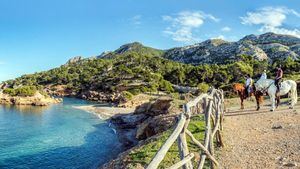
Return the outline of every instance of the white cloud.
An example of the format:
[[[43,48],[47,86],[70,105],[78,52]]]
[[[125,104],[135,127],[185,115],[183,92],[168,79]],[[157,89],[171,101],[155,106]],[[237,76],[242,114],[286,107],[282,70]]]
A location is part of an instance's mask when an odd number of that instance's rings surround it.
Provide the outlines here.
[[[263,7],[265,8],[261,8],[254,12],[247,12],[246,16],[242,17],[241,16],[242,24],[247,25],[259,25],[262,27],[258,30],[261,32],[272,32],[282,34],[286,34],[293,35],[299,37],[300,37],[300,30],[298,29],[292,29],[284,28],[282,24],[286,21],[287,17],[292,15],[293,16],[300,17],[300,13],[292,9],[291,9],[284,7]]]
[[[214,38],[215,39],[220,39],[225,40],[225,36],[224,35],[220,35]]]
[[[174,41],[182,42],[186,43],[190,43],[200,40],[194,36],[193,31],[203,25],[206,20],[210,20],[214,22],[218,22],[220,20],[219,19],[210,14],[207,14],[201,11],[194,11],[196,12],[188,11],[182,11],[172,16],[166,15],[168,16],[162,16],[163,21],[165,21],[171,23],[171,25],[166,28],[163,32],[167,35],[171,36]]]
[[[222,28],[221,31],[226,32],[230,32],[231,30],[231,28],[227,26],[226,26]]]
[[[137,15],[133,16],[133,17],[128,20],[130,20],[132,24],[136,25],[140,25],[142,22],[141,23],[142,15]]]

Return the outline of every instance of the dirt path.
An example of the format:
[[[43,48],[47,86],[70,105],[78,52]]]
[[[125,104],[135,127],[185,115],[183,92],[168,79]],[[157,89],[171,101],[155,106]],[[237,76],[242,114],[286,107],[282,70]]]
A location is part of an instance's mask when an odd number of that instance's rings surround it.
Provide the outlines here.
[[[279,110],[272,112],[269,111],[269,107],[263,107],[263,109],[258,112],[254,110],[254,107],[244,111],[232,110],[227,114],[224,123],[224,141],[226,146],[218,152],[218,157],[222,167],[226,169],[254,169],[293,168],[300,169],[300,105],[298,104],[294,110],[288,109],[286,105],[281,106]]]

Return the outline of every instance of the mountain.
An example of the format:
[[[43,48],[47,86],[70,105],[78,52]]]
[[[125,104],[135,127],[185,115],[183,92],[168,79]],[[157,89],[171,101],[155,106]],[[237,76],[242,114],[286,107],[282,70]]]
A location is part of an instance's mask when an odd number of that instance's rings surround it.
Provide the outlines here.
[[[164,54],[164,50],[157,49],[149,47],[147,47],[138,42],[135,42],[127,44],[121,46],[121,47],[116,50],[112,52],[108,51],[109,52],[104,52],[100,55],[96,57],[99,58],[110,58],[116,55],[127,54],[125,53],[131,52],[135,52],[139,54],[143,54],[153,56],[162,56]]]
[[[184,63],[199,64],[207,63],[210,64],[222,64],[229,63],[240,60],[243,55],[251,56],[253,58],[257,60],[267,60],[271,62],[275,60],[284,60],[289,57],[294,60],[300,60],[300,40],[299,38],[287,35],[283,35],[272,33],[266,33],[261,35],[249,35],[236,42],[230,42],[219,39],[213,39],[202,42],[191,46],[179,47],[167,50],[164,55],[165,58]]]
[[[268,70],[268,77],[272,78],[275,67],[279,64],[283,66],[285,77],[296,80],[300,80],[299,74],[300,66],[299,54],[300,48],[300,39],[295,37],[270,33],[259,35],[249,35],[236,42],[228,42],[224,40],[216,39],[209,40],[193,45],[165,50],[157,49],[145,46],[140,43],[136,42],[124,45],[114,51],[104,53],[96,57],[85,58],[78,56],[71,59],[65,64],[57,68],[33,74],[24,75],[16,79],[5,82],[0,89],[10,88],[15,89],[21,86],[36,86],[51,95],[72,96],[84,99],[99,101],[108,101],[120,103],[138,93],[162,91],[171,93],[178,89],[185,86],[202,88],[209,85],[217,87],[226,91],[230,91],[232,83],[243,81],[245,75],[249,74],[257,79],[263,70]]]
[[[271,32],[260,35],[248,35],[236,42],[230,42],[220,39],[211,39],[192,45],[181,47],[177,47],[166,50],[157,49],[145,46],[139,42],[135,42],[123,45],[114,51],[110,51],[104,52],[100,55],[89,59],[97,58],[100,59],[107,58],[105,59],[116,57],[127,53],[134,52],[145,55],[161,57],[178,62],[196,65],[203,64],[224,64],[231,63],[242,60],[243,56],[248,56],[256,60],[261,61],[266,60],[272,63],[277,60],[285,60],[290,57],[293,60],[300,60],[300,38],[288,35],[284,35],[272,33]],[[69,60],[68,63],[82,60],[82,57],[76,57]]]

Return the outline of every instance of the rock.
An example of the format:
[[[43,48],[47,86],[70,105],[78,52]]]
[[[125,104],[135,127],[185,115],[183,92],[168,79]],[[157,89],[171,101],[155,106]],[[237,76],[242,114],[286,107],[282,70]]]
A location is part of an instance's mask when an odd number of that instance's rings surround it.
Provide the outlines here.
[[[188,92],[194,93],[198,92],[199,89],[196,87],[183,86],[175,85],[173,83],[172,87],[173,87],[175,91],[182,93],[190,93]]]
[[[143,140],[150,137],[155,135],[161,133],[166,130],[173,126],[173,125],[176,121],[176,116],[172,115],[167,115],[169,116],[164,115],[160,115],[153,118],[149,118],[141,124],[137,126],[137,130],[136,137],[138,140]]]
[[[122,97],[120,93],[99,92],[101,91],[87,90],[89,91],[84,91],[79,94],[77,94],[78,97],[84,99],[93,101],[104,102],[113,102],[117,104],[117,103],[122,102],[120,101],[124,99]]]
[[[99,59],[104,58],[109,58],[109,55],[113,53],[110,51],[106,51],[100,54],[100,55],[95,58]]]
[[[285,163],[284,161],[283,166],[288,167],[297,167],[297,163],[295,162],[287,162]]]
[[[130,114],[126,115],[117,115],[111,118],[111,122],[117,126],[118,128],[123,129],[136,128],[137,124],[138,126],[143,121],[148,118],[146,115],[142,114]]]
[[[173,126],[176,121],[177,114],[172,109],[172,103],[173,99],[169,97],[161,97],[157,99],[157,100],[142,104],[143,105],[138,106],[133,114],[121,115],[117,115],[111,118],[111,122],[115,125],[120,132],[131,130],[135,130],[134,137],[138,140],[143,140],[167,130],[168,129]],[[136,143],[132,140],[130,140],[130,143]],[[128,140],[130,139],[126,139],[124,140]]]
[[[238,47],[237,51],[236,52],[237,56],[241,55],[239,56],[245,55],[250,56],[254,58],[256,60],[262,61],[263,60],[267,60],[268,58],[267,54],[260,48],[257,46],[255,46],[250,43],[241,43]]]
[[[272,129],[282,129],[283,128],[280,124],[276,124],[272,126]]]
[[[78,62],[84,59],[83,58],[82,56],[77,56],[75,57],[74,57],[70,59],[69,59],[65,65],[73,64]]]
[[[155,116],[163,114],[168,114],[171,107],[171,103],[173,100],[172,98],[168,97],[161,97],[154,101],[147,103],[141,105],[136,108],[135,113],[136,114],[140,114],[142,113],[151,116]]]

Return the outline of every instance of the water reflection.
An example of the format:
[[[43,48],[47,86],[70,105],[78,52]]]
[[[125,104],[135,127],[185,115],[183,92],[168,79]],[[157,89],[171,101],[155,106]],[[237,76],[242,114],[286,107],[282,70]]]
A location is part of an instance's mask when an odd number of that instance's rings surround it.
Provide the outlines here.
[[[3,105],[2,108],[3,106],[3,111],[7,112],[16,111],[21,112],[19,113],[34,114],[40,114],[49,109],[52,106],[37,106],[21,105]]]

